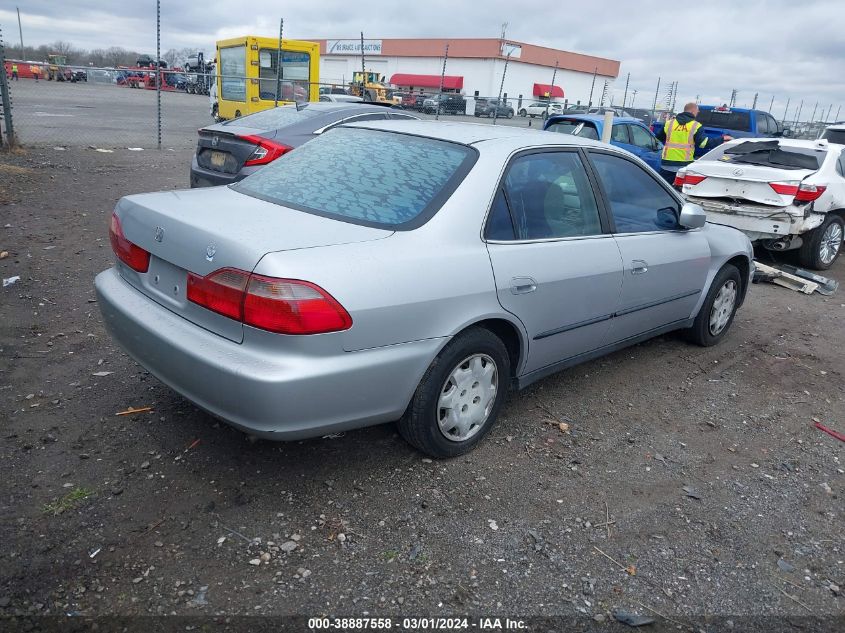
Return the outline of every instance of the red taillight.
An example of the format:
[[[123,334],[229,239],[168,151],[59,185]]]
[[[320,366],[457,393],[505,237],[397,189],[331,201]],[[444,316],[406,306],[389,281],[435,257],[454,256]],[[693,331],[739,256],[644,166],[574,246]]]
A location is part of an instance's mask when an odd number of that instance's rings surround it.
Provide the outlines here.
[[[781,195],[791,196],[795,196],[797,193],[799,188],[797,183],[793,182],[770,182],[769,184],[772,189],[777,193]]]
[[[794,200],[797,202],[812,202],[819,198],[826,190],[826,186],[803,183],[799,187]]]
[[[196,304],[254,327],[278,333],[295,335],[318,334],[345,330],[352,326],[352,319],[346,310],[330,295],[318,286],[305,281],[273,278],[248,273],[227,267],[202,277],[189,273],[188,277],[187,298]]]
[[[235,269],[224,268],[202,277],[189,273],[187,283],[187,296],[188,300],[220,314],[239,321],[243,321],[243,297],[249,278],[249,274]]]
[[[113,213],[111,217],[109,232],[111,245],[114,252],[118,259],[137,272],[145,273],[149,270],[150,253],[131,242],[124,236],[119,218]]]
[[[703,175],[687,172],[678,172],[675,178],[673,185],[677,187],[685,185],[696,185],[705,180],[708,177]]]
[[[293,149],[292,147],[279,143],[258,135],[244,135],[237,138],[256,144],[258,146],[246,160],[243,166],[252,166],[268,164]]]

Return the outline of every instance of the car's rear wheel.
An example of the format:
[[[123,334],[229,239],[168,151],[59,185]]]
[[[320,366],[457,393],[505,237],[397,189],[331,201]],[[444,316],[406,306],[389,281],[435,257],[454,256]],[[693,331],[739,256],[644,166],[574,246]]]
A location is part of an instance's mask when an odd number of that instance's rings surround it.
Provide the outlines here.
[[[507,113],[507,117],[508,119],[512,119],[514,117],[514,113],[513,110],[508,110]]]
[[[802,266],[817,270],[826,270],[835,262],[842,248],[843,238],[843,218],[835,214],[829,214],[823,224],[804,236],[804,240],[799,251],[799,256]]]
[[[522,109],[518,112],[520,116],[525,117],[527,116],[527,112],[526,109]]]
[[[742,279],[738,269],[731,264],[726,264],[717,274],[694,322],[687,332],[689,340],[704,347],[716,345],[727,333],[733,320],[740,301],[742,286]]]
[[[473,449],[490,430],[507,396],[510,377],[510,364],[508,352],[503,343],[494,333],[482,328],[472,328],[455,337],[441,352],[431,364],[422,379],[406,412],[398,423],[399,432],[410,444],[433,457],[446,458],[461,455]]]

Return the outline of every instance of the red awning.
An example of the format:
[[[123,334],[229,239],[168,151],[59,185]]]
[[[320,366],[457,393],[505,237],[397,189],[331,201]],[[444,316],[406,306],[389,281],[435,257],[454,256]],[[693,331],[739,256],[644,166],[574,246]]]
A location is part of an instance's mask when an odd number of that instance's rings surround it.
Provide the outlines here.
[[[441,84],[441,77],[438,75],[425,75],[398,73],[391,76],[390,83],[394,85],[401,86],[428,88],[439,88]],[[464,78],[461,76],[444,76],[442,85],[444,89],[451,90],[459,90],[463,89],[463,82]]]
[[[559,86],[555,85],[541,84],[535,83],[533,89],[533,96],[556,98],[563,98],[564,94],[563,89]]]

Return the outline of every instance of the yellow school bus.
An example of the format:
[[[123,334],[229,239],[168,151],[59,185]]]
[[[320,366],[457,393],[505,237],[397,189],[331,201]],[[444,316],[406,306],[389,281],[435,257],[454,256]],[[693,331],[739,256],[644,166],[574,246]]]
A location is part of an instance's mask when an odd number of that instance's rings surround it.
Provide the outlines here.
[[[279,39],[251,36],[237,37],[216,42],[216,86],[219,118],[231,119],[274,107],[276,103],[283,104],[296,102],[319,101],[319,43],[282,39],[282,67],[278,69]]]

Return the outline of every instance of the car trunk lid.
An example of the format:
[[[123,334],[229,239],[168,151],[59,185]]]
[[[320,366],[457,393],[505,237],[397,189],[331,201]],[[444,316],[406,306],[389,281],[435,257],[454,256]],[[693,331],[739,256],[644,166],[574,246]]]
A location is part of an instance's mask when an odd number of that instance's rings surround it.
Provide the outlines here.
[[[224,187],[128,196],[120,200],[116,209],[125,237],[131,242],[151,253],[149,271],[142,274],[121,265],[121,274],[132,285],[158,303],[202,327],[237,342],[243,339],[242,323],[208,310],[188,301],[186,292],[188,272],[204,276],[225,267],[252,272],[261,258],[271,252],[359,242],[385,238],[393,234],[390,230],[367,227],[311,214],[243,195]]]
[[[686,176],[681,192],[689,195],[711,198],[725,198],[735,200],[743,200],[755,203],[774,206],[787,206],[793,203],[797,189],[803,179],[815,172],[808,169],[781,169],[773,167],[725,161],[708,161],[697,161],[685,169]]]
[[[275,131],[268,132],[248,127],[227,125],[225,130],[220,126],[211,126],[199,130],[196,153],[197,163],[201,168],[228,174],[237,174],[243,167],[245,162],[254,152],[258,146],[257,142],[249,137],[258,136],[269,139],[273,138]]]

